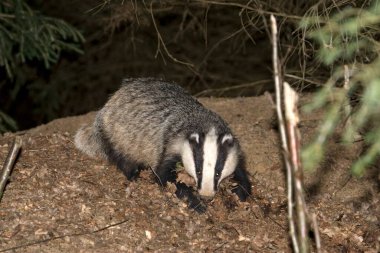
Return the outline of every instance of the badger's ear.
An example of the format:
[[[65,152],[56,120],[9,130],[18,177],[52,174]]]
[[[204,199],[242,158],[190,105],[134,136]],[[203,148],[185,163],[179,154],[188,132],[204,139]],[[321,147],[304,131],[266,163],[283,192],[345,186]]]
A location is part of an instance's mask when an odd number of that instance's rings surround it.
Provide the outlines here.
[[[226,145],[225,144],[230,146],[231,145],[233,144],[234,140],[232,135],[231,134],[227,134],[223,136],[221,142],[222,145]]]
[[[199,144],[199,134],[197,133],[192,133],[189,137],[189,139],[190,143],[197,144]]]

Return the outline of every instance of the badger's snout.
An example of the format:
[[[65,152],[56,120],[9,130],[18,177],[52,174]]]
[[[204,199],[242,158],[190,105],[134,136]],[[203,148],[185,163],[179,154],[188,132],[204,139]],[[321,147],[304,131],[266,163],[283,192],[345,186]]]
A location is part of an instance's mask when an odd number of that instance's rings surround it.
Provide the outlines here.
[[[216,193],[215,191],[205,191],[199,190],[198,192],[201,198],[205,200],[212,200],[214,197]]]
[[[213,200],[214,196],[208,196],[200,195],[201,199],[206,200],[204,201],[209,201]]]

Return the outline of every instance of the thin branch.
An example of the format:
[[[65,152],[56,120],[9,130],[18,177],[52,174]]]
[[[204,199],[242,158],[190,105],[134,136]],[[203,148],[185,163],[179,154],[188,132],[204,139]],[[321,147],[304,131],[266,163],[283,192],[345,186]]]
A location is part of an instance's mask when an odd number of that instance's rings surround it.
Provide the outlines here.
[[[1,201],[5,188],[7,182],[14,166],[20,150],[22,145],[22,139],[18,136],[17,135],[14,139],[12,146],[5,161],[0,177],[0,201]]]
[[[244,31],[244,27],[240,28],[234,32],[228,35],[227,35],[217,42],[209,49],[199,65],[200,66],[204,65],[207,61],[207,60],[214,51],[215,50],[219,47],[219,45],[226,41],[227,41],[232,38]]]
[[[281,71],[279,64],[277,48],[277,30],[276,19],[271,14],[271,22],[273,53],[273,64],[276,95],[276,105],[284,157],[287,175],[288,205],[288,214],[290,234],[292,241],[293,248],[296,253],[300,252],[304,253],[309,252],[309,240],[308,236],[309,226],[311,222],[316,234],[315,239],[317,247],[319,253],[321,247],[319,234],[315,216],[311,218],[308,212],[304,195],[303,184],[303,172],[300,154],[300,136],[298,128],[299,120],[299,115],[297,107],[298,99],[298,95],[290,86],[290,85],[282,80]],[[283,97],[284,102],[280,101]]]
[[[241,9],[241,11],[239,13],[240,21],[241,25],[245,32],[247,36],[251,41],[254,45],[255,43],[255,42],[253,38],[246,28],[246,25],[244,24],[243,17],[243,13],[244,11],[247,17],[248,21],[248,22],[252,27],[258,30],[256,26],[255,25],[252,21],[254,18],[254,16],[250,17],[249,16],[246,9]],[[254,0],[250,0],[247,4],[248,5]]]
[[[163,187],[166,186],[162,183],[161,179],[156,172],[150,165],[149,168],[157,178],[158,179],[161,186]]]
[[[16,16],[12,14],[10,14],[0,13],[0,19],[15,18],[16,18]]]
[[[128,218],[116,223],[111,224],[101,228],[91,231],[90,231],[79,233],[66,234],[59,236],[51,237],[46,239],[33,241],[31,242],[19,245],[9,248],[7,248],[0,250],[0,252],[12,251],[23,248],[48,242],[59,239],[62,239],[66,237],[70,237],[87,235],[97,233],[116,226],[120,225],[129,221],[130,219]]]
[[[323,85],[323,83],[315,81],[302,77],[297,76],[292,74],[284,74],[285,77],[288,77],[298,80],[305,82],[309,82],[308,83],[316,85],[318,87],[322,87]]]
[[[153,24],[157,34],[158,43],[158,47],[157,50],[158,52],[161,44],[163,48],[168,57],[177,63],[182,64],[188,67],[192,70],[195,71],[194,69],[194,65],[191,63],[185,62],[181,60],[179,60],[172,55],[167,48],[159,31],[154,17],[153,10],[153,2],[151,2],[150,5],[150,11]]]
[[[296,92],[290,87],[288,83],[284,82],[283,87],[284,103],[286,128],[287,140],[289,149],[288,151],[289,155],[288,158],[291,165],[292,173],[294,184],[293,183],[294,192],[297,222],[296,221],[298,239],[300,250],[300,252],[308,252],[309,247],[308,238],[307,209],[304,197],[303,186],[303,172],[301,167],[300,152],[300,142],[298,130],[299,117],[297,108],[298,96]]]
[[[298,16],[282,13],[267,11],[265,11],[261,9],[259,10],[250,6],[247,3],[246,5],[232,2],[221,2],[206,0],[198,0],[195,2],[211,4],[216,5],[227,6],[231,6],[240,8],[248,10],[259,13],[260,14],[272,15],[282,17],[296,20],[297,22],[301,20],[302,20],[303,17],[302,16]]]
[[[227,87],[212,89],[206,89],[202,91],[195,94],[194,96],[197,97],[202,96],[206,94],[210,94],[212,92],[218,92],[222,93],[228,91],[234,90],[237,89],[253,87],[262,84],[268,83],[272,80],[267,79],[269,80],[261,80],[254,82],[249,83],[245,83],[237,85]]]
[[[316,215],[313,213],[311,216],[312,222],[312,226],[314,233],[315,240],[316,246],[316,251],[317,253],[321,253],[322,251],[320,236],[318,226]]]
[[[285,157],[288,155],[287,152],[288,149],[287,144],[287,140],[285,130],[285,126],[281,107],[282,103],[281,101],[280,70],[278,65],[279,59],[278,61],[277,42],[277,28],[275,16],[271,15],[270,19],[271,23],[272,37],[272,47],[273,53],[272,57],[273,65],[274,76],[276,95],[276,108],[279,124],[280,133],[283,152]],[[298,244],[296,236],[295,227],[295,223],[293,211],[293,187],[291,166],[290,165],[288,159],[284,159],[286,168],[287,175],[288,207],[288,215],[290,234],[292,241],[293,248],[295,253],[299,252]]]

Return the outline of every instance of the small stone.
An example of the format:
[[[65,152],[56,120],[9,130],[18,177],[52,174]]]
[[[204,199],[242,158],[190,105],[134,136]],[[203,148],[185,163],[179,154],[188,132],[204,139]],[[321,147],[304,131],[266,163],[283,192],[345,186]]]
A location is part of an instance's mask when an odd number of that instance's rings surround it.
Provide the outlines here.
[[[149,230],[145,230],[145,234],[148,240],[151,240],[152,238],[151,232]]]

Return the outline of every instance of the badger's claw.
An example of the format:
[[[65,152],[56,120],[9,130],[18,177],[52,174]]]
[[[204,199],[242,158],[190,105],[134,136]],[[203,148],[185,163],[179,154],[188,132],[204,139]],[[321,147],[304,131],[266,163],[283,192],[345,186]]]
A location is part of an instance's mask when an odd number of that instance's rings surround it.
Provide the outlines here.
[[[240,186],[235,187],[237,188],[232,189],[232,192],[236,194],[239,197],[240,201],[246,201],[250,194],[249,193],[247,190]]]
[[[176,196],[181,199],[185,199],[190,209],[193,209],[199,213],[204,213],[207,209],[205,205],[203,203],[194,193],[192,188],[183,183],[179,182],[175,184],[177,188],[176,192]]]
[[[206,212],[207,208],[206,207],[200,200],[196,199],[195,201],[188,200],[189,202],[188,206],[190,209],[194,209],[197,212],[201,214]]]

